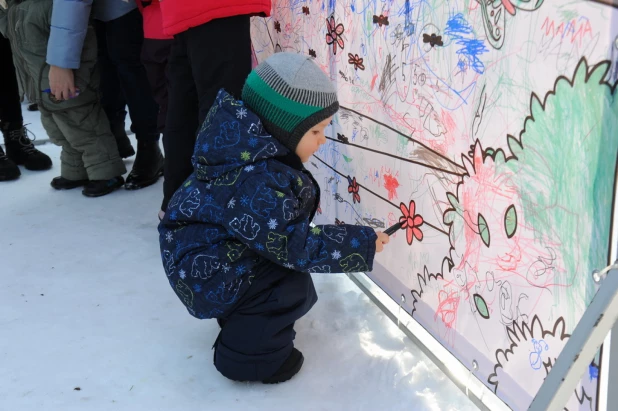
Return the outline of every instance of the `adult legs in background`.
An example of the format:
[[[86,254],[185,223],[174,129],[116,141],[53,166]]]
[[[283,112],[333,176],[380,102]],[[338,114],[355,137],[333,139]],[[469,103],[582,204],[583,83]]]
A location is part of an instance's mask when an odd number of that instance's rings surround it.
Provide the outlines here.
[[[173,42],[173,40],[152,39],[144,39],[144,43],[142,48],[141,59],[146,71],[152,92],[155,100],[159,107],[157,122],[157,128],[160,133],[164,132],[167,113],[168,101],[168,89],[167,68],[168,60]]]
[[[6,154],[0,146],[0,181],[16,180],[21,174],[18,164],[23,164],[28,170],[46,170],[52,167],[52,163],[50,158],[36,149],[29,138],[23,124],[22,110],[20,100],[18,82],[12,56],[12,52],[9,40],[0,35],[0,70],[2,81],[0,88],[0,129],[5,139]]]
[[[311,309],[317,300],[317,295],[310,274],[292,271],[270,263],[268,270],[256,276],[252,285],[231,312],[219,321],[222,328],[215,344],[214,364],[221,374],[232,380],[242,381],[282,382],[289,379],[300,370],[303,362],[303,355],[294,348],[293,341],[295,337],[294,324]]]
[[[168,112],[163,140],[166,154],[163,208],[164,212],[171,197],[193,170],[191,162],[198,126],[202,124],[215,99],[219,89],[223,88],[239,99],[245,81],[251,70],[250,16],[236,16],[214,20],[181,33],[175,37],[168,64],[170,84]]]
[[[186,40],[183,36],[176,36],[170,52],[168,64],[169,85],[168,108],[166,123],[166,128],[163,134],[163,142],[165,154],[164,179],[164,198],[161,210],[165,211],[168,203],[175,191],[192,171],[191,159],[198,121],[198,104],[197,91],[193,82],[191,66],[187,53]]]
[[[159,139],[160,135],[157,129],[157,122],[158,106],[152,95],[145,68],[140,59],[141,52],[144,39],[141,13],[136,9],[123,16],[107,22],[97,22],[97,33],[100,38],[99,43],[106,41],[106,54],[110,62],[115,66],[121,89],[128,106],[129,112],[138,143],[137,153],[133,168],[127,179],[125,187],[129,189],[138,189],[154,184],[163,173],[163,166],[164,160],[159,145]],[[118,91],[107,100],[110,113],[118,115],[119,106]],[[102,79],[102,90],[105,100],[105,94],[109,83],[113,80],[113,76],[107,76]],[[109,90],[114,90],[112,85]]]
[[[98,58],[97,63],[99,70],[103,87],[101,91],[101,104],[109,120],[110,128],[116,140],[119,153],[122,158],[127,158],[136,154],[127,135],[125,127],[126,111],[126,100],[120,84],[120,79],[116,67],[112,62],[109,56],[107,41],[105,31],[106,23],[94,20],[94,25],[97,36],[97,42]]]

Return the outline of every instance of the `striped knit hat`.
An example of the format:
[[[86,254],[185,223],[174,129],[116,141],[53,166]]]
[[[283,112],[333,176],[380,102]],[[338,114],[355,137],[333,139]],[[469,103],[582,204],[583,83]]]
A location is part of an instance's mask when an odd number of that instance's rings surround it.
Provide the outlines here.
[[[338,111],[339,106],[335,89],[329,78],[309,57],[294,53],[282,53],[272,55],[258,66],[249,74],[242,92],[242,99],[249,108],[260,117],[266,130],[288,148],[294,152],[299,142],[306,132]]]

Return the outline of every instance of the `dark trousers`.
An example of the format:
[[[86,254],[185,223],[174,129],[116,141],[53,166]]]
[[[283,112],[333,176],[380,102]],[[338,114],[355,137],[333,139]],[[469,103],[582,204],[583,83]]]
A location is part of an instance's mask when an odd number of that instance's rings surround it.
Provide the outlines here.
[[[165,211],[171,197],[193,171],[191,160],[195,145],[197,128],[202,124],[220,89],[225,89],[236,98],[240,98],[243,85],[251,69],[250,16],[236,16],[214,20],[179,34],[175,37],[168,63],[168,70],[170,83],[168,112],[163,141],[165,152],[165,165],[164,198],[161,210]]]
[[[19,130],[23,125],[23,120],[19,92],[18,83],[16,75],[15,67],[13,63],[11,47],[9,40],[4,37],[0,34],[0,121],[0,129],[5,130]]]
[[[251,286],[235,307],[218,322],[223,326],[215,344],[215,352],[214,363],[219,372],[228,378],[239,381],[261,381],[275,374],[291,353],[295,336],[294,323],[308,312],[318,299],[310,274],[292,271],[270,263],[261,274],[256,275]]]
[[[152,39],[144,39],[141,55],[141,59],[146,71],[149,83],[155,100],[159,108],[157,122],[157,128],[160,133],[164,132],[167,113],[168,101],[168,88],[167,67],[169,55],[174,40]]]
[[[126,114],[125,105],[128,106],[133,128],[139,141],[156,141],[160,138],[157,128],[157,120],[158,106],[153,97],[148,80],[146,70],[140,59],[143,42],[143,21],[140,11],[136,9],[123,16],[111,21],[105,22],[95,20],[94,25],[96,30],[98,46],[98,63],[100,67],[101,79],[101,102],[110,122],[113,131],[119,126],[123,128]]]

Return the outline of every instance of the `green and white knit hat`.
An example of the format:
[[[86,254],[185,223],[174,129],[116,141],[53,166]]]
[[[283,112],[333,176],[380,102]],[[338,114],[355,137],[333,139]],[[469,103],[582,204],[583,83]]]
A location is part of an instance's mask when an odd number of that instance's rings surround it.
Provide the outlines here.
[[[339,108],[336,91],[329,78],[309,57],[294,53],[275,53],[259,65],[249,74],[242,92],[242,99],[247,106],[260,117],[266,130],[288,148],[294,152],[302,136],[313,127],[336,113]]]

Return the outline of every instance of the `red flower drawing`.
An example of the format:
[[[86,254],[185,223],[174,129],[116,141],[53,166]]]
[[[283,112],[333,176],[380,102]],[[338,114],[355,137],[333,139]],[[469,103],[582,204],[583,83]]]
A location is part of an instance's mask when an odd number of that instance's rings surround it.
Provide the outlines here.
[[[411,245],[415,237],[418,241],[422,241],[423,237],[423,233],[419,228],[424,222],[423,217],[415,213],[415,202],[410,200],[409,208],[403,203],[400,204],[400,209],[403,215],[400,217],[399,222],[402,223],[402,229],[406,229],[406,235],[408,244]]]
[[[348,192],[353,194],[353,203],[360,203],[361,199],[359,193],[359,186],[357,182],[355,176],[352,180],[349,176],[347,178],[349,183],[348,190]]]
[[[354,54],[348,53],[348,57],[349,57],[348,63],[353,65],[356,71],[358,69],[365,70],[365,66],[363,64],[364,59],[360,58],[358,54]]]
[[[317,211],[316,211],[318,215],[322,214],[321,203],[318,203]]]
[[[328,45],[333,45],[333,53],[336,54],[338,45],[342,50],[344,47],[344,41],[342,37],[341,37],[344,32],[344,27],[342,23],[336,25],[334,16],[330,16],[326,21],[328,31],[326,35],[326,41]]]

